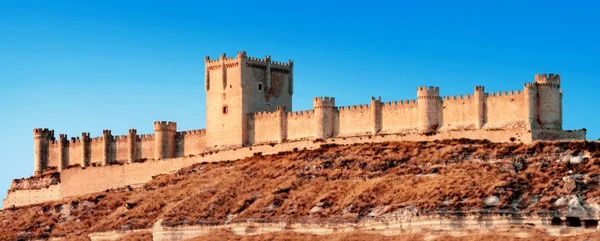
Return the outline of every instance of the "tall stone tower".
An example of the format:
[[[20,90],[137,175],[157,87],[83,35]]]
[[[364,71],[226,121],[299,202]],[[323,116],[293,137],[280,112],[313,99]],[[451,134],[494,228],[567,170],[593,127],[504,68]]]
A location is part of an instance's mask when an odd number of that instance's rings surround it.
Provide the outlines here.
[[[155,138],[154,136],[155,152],[155,160],[171,158],[175,157],[176,147],[175,139],[177,126],[175,122],[160,121],[156,121],[154,124]]]
[[[262,59],[249,57],[242,51],[237,53],[236,57],[228,57],[222,53],[220,58],[215,60],[205,57],[206,120],[207,148],[235,147],[248,145],[248,114],[263,111],[276,111],[278,106],[283,106],[285,110],[292,110],[293,78],[293,63],[291,59],[287,63],[279,62],[272,62],[269,55]]]
[[[34,138],[34,175],[42,174],[43,170],[47,168],[48,166],[49,142],[54,139],[54,131],[46,128],[42,129],[43,128],[37,128],[33,130]]]
[[[434,87],[432,86],[428,87],[424,86],[422,87],[418,87],[417,91],[418,123],[418,131],[421,133],[428,133],[435,132],[439,126],[439,122],[438,118],[439,114],[441,101],[439,93],[439,87]]]
[[[562,130],[562,93],[560,90],[560,76],[557,74],[535,74],[535,84],[537,85],[538,107],[537,105],[538,114],[537,118],[541,129],[549,129]]]
[[[333,137],[334,122],[334,116],[335,98],[331,97],[316,97],[313,101],[314,114],[315,124],[315,130],[314,137],[320,139]]]
[[[474,88],[474,92],[473,96],[476,110],[475,123],[475,127],[476,129],[480,129],[484,126],[485,122],[485,105],[486,95],[484,91],[484,86],[475,86]]]

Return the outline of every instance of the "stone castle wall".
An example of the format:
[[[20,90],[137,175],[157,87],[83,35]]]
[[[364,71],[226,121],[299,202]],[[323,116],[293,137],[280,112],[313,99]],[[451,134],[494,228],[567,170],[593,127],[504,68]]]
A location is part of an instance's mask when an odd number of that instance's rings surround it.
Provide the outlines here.
[[[3,200],[3,208],[11,207],[15,207],[41,203],[49,201],[55,201],[61,199],[61,184],[55,184],[47,187],[42,188],[38,189],[20,190],[9,190],[7,193],[7,198]]]
[[[529,130],[546,129],[543,123],[535,122],[545,113],[539,113],[538,106],[545,105],[542,100],[535,100],[525,91],[537,91],[526,83],[523,91],[517,91],[489,93],[483,92],[483,87],[475,87],[474,94],[455,96],[439,96],[439,87],[419,87],[417,91],[418,100],[410,100],[386,102],[373,98],[370,104],[336,107],[334,98],[326,97],[315,97],[313,110],[290,112],[281,106],[271,112],[266,111],[247,114],[246,118],[238,119],[245,128],[245,145],[252,145],[300,140],[401,133],[426,133],[483,129],[488,130],[521,128]],[[111,163],[129,163],[145,159],[149,160],[179,157],[200,154],[207,150],[210,141],[205,130],[198,130],[175,132],[176,124],[172,122],[155,122],[155,134],[138,135],[132,128],[130,135],[114,136],[106,129],[101,137],[89,138],[89,134],[83,133],[82,139],[76,138],[66,141],[62,134],[60,140],[48,139],[47,152],[47,163],[42,164],[44,170],[62,170],[74,165],[86,166],[90,165],[99,166]],[[553,109],[545,108],[552,111],[551,116],[563,110],[560,103]],[[211,150],[226,149],[231,147],[210,146]],[[545,135],[535,135],[533,139],[545,139]],[[546,138],[557,139],[556,135],[550,135]]]
[[[441,132],[431,135],[415,133],[401,134],[391,134],[372,136],[340,137],[325,139],[321,141],[310,140],[288,141],[283,143],[258,145],[214,152],[191,156],[186,156],[163,160],[151,160],[141,163],[132,163],[83,168],[77,167],[66,169],[59,173],[54,173],[60,175],[60,183],[34,180],[36,187],[30,188],[13,183],[14,189],[9,190],[3,203],[3,207],[21,206],[49,201],[55,201],[63,198],[105,191],[107,189],[143,184],[151,180],[153,176],[171,173],[196,163],[225,161],[242,159],[260,153],[264,155],[297,149],[317,149],[323,144],[349,144],[371,142],[376,143],[402,141],[429,141],[459,138],[486,139],[495,142],[508,142],[512,139],[526,143],[542,137],[552,140],[578,140],[585,139],[585,131],[539,130],[532,131],[520,128],[515,129],[493,130],[473,130]],[[39,179],[39,175],[28,179],[20,180],[19,183],[27,183],[26,181],[32,179]],[[21,186],[26,188],[17,188]]]

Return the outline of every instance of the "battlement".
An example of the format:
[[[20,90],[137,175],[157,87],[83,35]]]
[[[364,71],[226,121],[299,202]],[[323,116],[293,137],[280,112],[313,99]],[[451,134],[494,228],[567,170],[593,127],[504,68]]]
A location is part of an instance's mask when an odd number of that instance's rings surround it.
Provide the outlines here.
[[[129,129],[128,131],[128,135],[136,136],[137,134],[137,130],[135,129]]]
[[[483,92],[484,90],[484,86],[475,86],[474,88],[475,92],[479,92],[477,91]]]
[[[250,116],[256,119],[265,118],[269,118],[274,116],[276,112],[273,112],[263,111],[261,112],[257,112],[248,114],[250,115]]]
[[[509,97],[519,95],[523,94],[521,93],[523,92],[519,90],[516,90],[512,91],[508,91],[494,92],[490,92],[488,96],[489,97]]]
[[[111,130],[103,130],[102,132],[103,136],[110,136],[111,134]]]
[[[439,87],[429,86],[430,87],[424,86],[422,86],[417,88],[417,98],[419,99],[438,98],[439,96]]]
[[[445,96],[441,99],[444,101],[464,100],[469,100],[473,97],[472,96],[471,94],[463,94],[465,95],[449,96]]]
[[[205,135],[206,133],[206,129],[196,129],[198,130],[193,130],[183,131],[177,132],[177,135]]]
[[[270,56],[268,55],[264,58],[260,58],[247,56],[246,51],[238,51],[236,57],[227,57],[225,53],[222,53],[218,59],[210,59],[210,56],[205,56],[205,65],[209,70],[213,70],[221,68],[221,65],[224,63],[226,68],[231,68],[239,66],[239,60],[243,59],[247,62],[247,66],[251,67],[266,68],[266,65],[268,62],[273,70],[279,70],[283,72],[288,71],[293,67],[293,60],[289,59],[287,63],[286,62],[272,61]]]
[[[360,105],[343,106],[338,107],[338,110],[341,111],[351,111],[356,110],[369,109],[371,107],[370,104],[358,104]]]
[[[288,112],[287,112],[288,117],[301,116],[314,114],[314,110],[300,110],[302,111]]]
[[[524,83],[524,88],[527,89],[532,90],[530,89],[534,89],[538,86],[534,83],[528,82],[526,83]]]
[[[313,105],[315,109],[326,108],[331,108],[335,106],[335,98],[333,97],[315,97],[313,101]]]
[[[74,144],[81,143],[81,139],[78,137],[71,137],[71,139],[69,141],[70,144]]]
[[[155,121],[157,122],[154,122],[154,130],[155,132],[160,131],[171,131],[175,132],[176,130],[176,122],[159,121]]]
[[[395,101],[383,102],[383,106],[384,108],[389,107],[406,107],[415,106],[416,104],[416,100],[414,99],[410,100],[401,100]]]
[[[559,74],[555,74],[549,73],[551,74],[536,74],[535,77],[535,83],[541,84],[545,84],[557,87],[560,87],[560,76]]]
[[[144,134],[140,135],[140,140],[142,141],[146,141],[153,140],[154,138],[154,134]]]
[[[35,128],[33,131],[34,135],[40,135],[45,133],[49,133],[51,131],[47,128]]]
[[[128,136],[126,135],[121,135],[117,136],[114,136],[114,140],[117,142],[127,141],[128,140]]]
[[[90,138],[90,133],[88,132],[82,132],[82,139],[89,140]]]

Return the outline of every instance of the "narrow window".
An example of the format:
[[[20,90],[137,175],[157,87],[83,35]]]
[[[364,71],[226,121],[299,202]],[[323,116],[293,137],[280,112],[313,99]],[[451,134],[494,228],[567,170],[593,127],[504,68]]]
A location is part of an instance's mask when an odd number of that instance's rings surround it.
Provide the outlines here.
[[[259,84],[258,86],[258,90],[262,90],[262,84]]]
[[[223,108],[223,112],[225,115],[228,111],[228,108],[229,107],[225,106]]]

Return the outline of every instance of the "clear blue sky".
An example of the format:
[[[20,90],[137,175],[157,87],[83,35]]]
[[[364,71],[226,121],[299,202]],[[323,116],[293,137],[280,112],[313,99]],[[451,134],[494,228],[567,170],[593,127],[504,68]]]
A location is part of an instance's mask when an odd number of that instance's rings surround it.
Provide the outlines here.
[[[84,130],[98,137],[103,129],[110,129],[117,135],[126,134],[128,128],[137,128],[139,133],[152,133],[152,122],[158,120],[176,121],[180,130],[205,127],[204,56],[217,57],[223,52],[233,55],[239,50],[246,50],[250,56],[270,55],[277,61],[295,60],[294,110],[311,109],[313,96],[334,96],[338,105],[368,104],[371,96],[380,96],[386,101],[415,98],[416,86],[438,85],[443,95],[472,94],[474,85],[485,85],[487,91],[521,90],[524,82],[531,82],[535,73],[561,73],[564,93],[564,129],[588,128],[588,139],[599,139],[600,133],[597,92],[600,86],[596,73],[600,64],[600,21],[597,15],[600,4],[596,1],[377,1],[336,2],[306,1],[91,1],[0,1],[0,124],[4,129],[0,143],[0,189],[2,198],[12,179],[31,175],[33,168],[32,128],[47,127],[70,136],[79,136]]]

